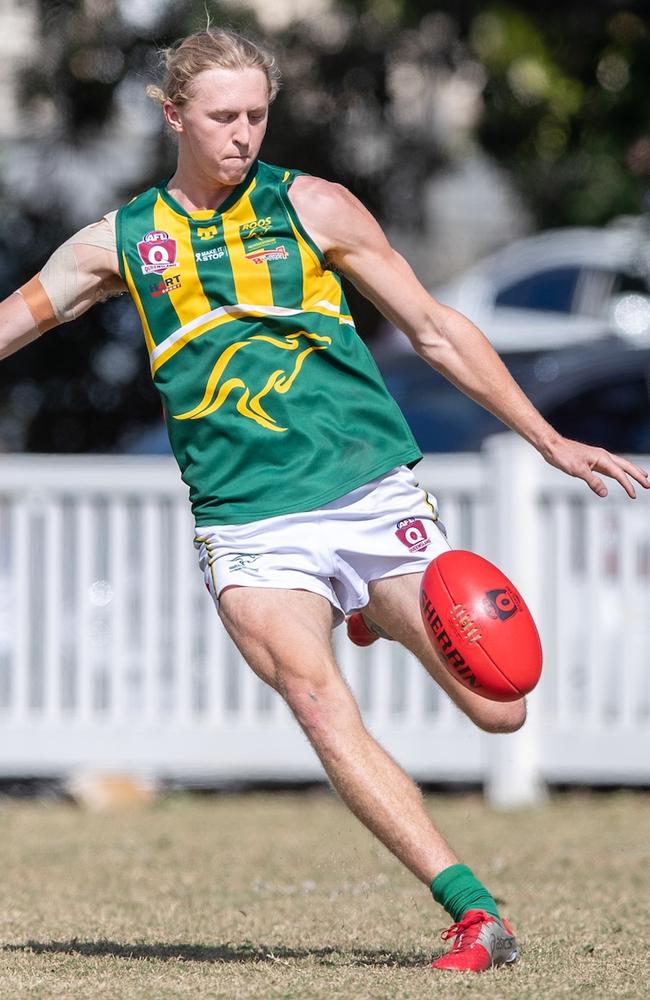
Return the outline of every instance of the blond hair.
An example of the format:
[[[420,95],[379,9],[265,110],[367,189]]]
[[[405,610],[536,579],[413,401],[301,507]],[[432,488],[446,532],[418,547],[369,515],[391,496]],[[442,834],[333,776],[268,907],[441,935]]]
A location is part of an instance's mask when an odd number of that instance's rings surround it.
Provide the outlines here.
[[[274,56],[269,52],[246,37],[225,29],[208,29],[188,36],[172,47],[161,51],[161,58],[166,71],[162,86],[149,85],[146,89],[147,95],[159,103],[169,100],[179,107],[191,99],[193,80],[202,71],[214,68],[237,69],[257,68],[264,72],[268,83],[269,102],[273,101],[279,91],[281,74]]]

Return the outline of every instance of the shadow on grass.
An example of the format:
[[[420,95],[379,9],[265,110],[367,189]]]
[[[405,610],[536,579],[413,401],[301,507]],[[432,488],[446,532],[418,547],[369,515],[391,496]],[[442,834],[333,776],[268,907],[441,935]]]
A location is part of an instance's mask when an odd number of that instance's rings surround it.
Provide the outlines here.
[[[247,942],[240,944],[203,945],[155,943],[122,943],[109,940],[85,941],[74,938],[66,941],[37,942],[29,940],[25,943],[0,945],[0,952],[31,952],[37,954],[73,954],[92,957],[107,956],[125,959],[144,959],[225,963],[280,963],[296,960],[312,959],[323,965],[415,968],[428,965],[433,956],[429,953],[419,953],[383,950],[349,949],[340,949],[332,947],[312,948],[294,948],[259,945]]]

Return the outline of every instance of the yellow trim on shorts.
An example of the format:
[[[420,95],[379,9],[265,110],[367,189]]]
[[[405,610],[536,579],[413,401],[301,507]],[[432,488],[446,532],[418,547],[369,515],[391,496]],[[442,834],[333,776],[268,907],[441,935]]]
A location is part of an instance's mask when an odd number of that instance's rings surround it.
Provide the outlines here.
[[[216,555],[213,555],[213,548],[208,538],[195,535],[194,540],[206,546],[208,553],[208,565],[214,591],[214,599],[218,601],[218,593],[217,582],[214,568],[214,564],[216,560]]]
[[[432,513],[432,517],[434,522],[438,520],[439,515],[437,510],[434,506],[429,499],[430,495],[427,490],[421,487],[419,483],[416,483],[417,487],[422,490],[424,502],[430,509]]]

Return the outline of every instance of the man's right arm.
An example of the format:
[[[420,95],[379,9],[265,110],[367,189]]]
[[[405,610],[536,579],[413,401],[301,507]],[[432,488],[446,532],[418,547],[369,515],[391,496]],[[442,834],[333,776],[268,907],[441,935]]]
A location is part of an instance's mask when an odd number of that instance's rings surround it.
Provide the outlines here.
[[[77,317],[86,311],[96,302],[123,293],[126,289],[119,273],[115,233],[115,212],[96,223],[88,226],[78,232],[55,251],[39,273],[0,304],[0,359],[5,358],[53,327]]]
[[[468,396],[488,410],[535,447],[548,463],[570,475],[583,479],[598,496],[607,496],[607,488],[599,473],[613,477],[632,499],[636,496],[632,480],[650,490],[650,478],[647,472],[626,459],[600,448],[565,438],[546,421],[517,384],[488,340],[474,324],[459,312],[438,302],[424,289],[407,263],[391,246],[376,220],[350,192],[338,185],[304,175],[296,179],[290,190],[290,197],[306,230],[337,270],[346,275],[383,315],[406,333],[418,354]]]

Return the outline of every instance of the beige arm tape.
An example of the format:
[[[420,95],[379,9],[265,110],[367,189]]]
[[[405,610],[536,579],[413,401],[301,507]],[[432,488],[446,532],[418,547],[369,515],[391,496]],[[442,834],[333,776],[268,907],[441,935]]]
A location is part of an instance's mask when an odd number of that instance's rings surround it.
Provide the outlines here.
[[[40,335],[58,324],[52,304],[38,276],[35,276],[17,290],[17,294],[21,296],[30,312],[36,329]]]
[[[97,223],[88,226],[76,233],[53,253],[39,274],[24,285],[19,290],[29,309],[40,333],[80,315],[97,302],[122,293],[126,290],[118,270],[115,228],[115,213],[110,213]]]

